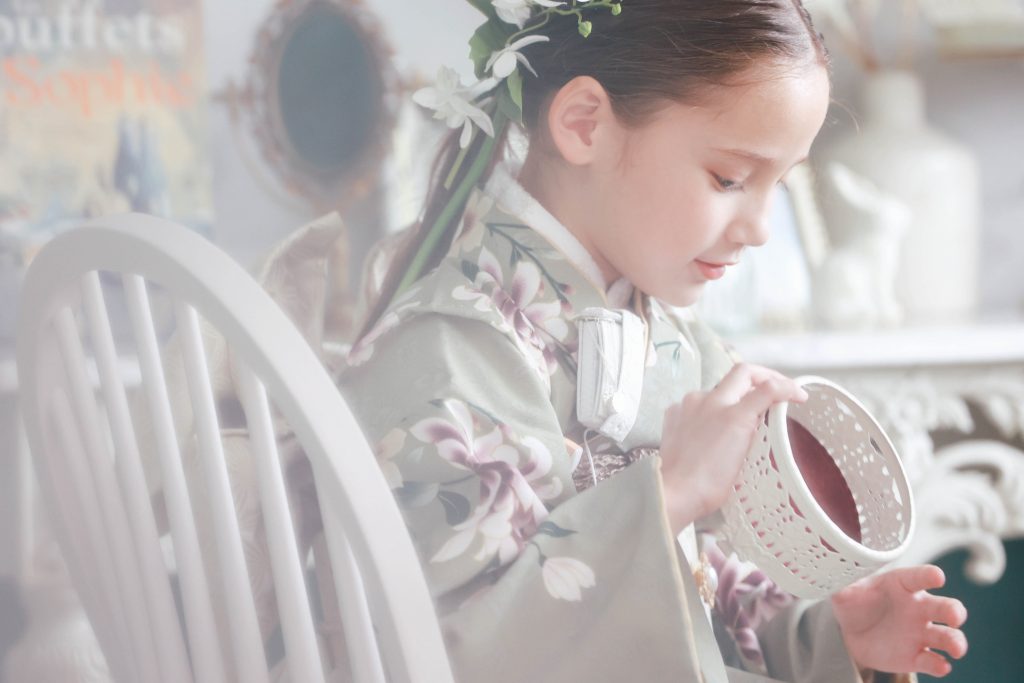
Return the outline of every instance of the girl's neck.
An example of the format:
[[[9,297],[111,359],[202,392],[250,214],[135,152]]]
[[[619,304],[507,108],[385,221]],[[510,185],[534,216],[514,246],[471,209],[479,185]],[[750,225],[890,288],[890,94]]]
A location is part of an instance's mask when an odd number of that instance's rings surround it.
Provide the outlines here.
[[[528,153],[518,176],[519,184],[571,233],[587,251],[598,265],[607,285],[616,281],[621,276],[595,247],[586,227],[593,224],[591,213],[594,209],[594,201],[585,190],[587,186],[577,169],[564,164],[557,164],[542,151],[531,149]]]

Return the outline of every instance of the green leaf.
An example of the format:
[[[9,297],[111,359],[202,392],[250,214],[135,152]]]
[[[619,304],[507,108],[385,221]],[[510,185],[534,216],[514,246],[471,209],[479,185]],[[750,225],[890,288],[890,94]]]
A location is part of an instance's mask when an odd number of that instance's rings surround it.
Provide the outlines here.
[[[488,21],[481,25],[469,40],[470,58],[474,65],[474,71],[477,78],[482,80],[486,75],[486,63],[493,53],[505,47],[508,38],[511,34],[501,28],[496,21]]]
[[[523,79],[520,71],[518,68],[507,77],[507,86],[512,101],[516,106],[520,112],[520,117],[522,110],[522,99]]]
[[[508,88],[501,88],[497,95],[497,109],[504,115],[507,120],[522,124],[522,112],[521,107],[514,102]]]
[[[471,508],[469,501],[464,496],[447,491],[442,491],[437,497],[445,508],[446,520],[449,525],[453,526],[466,520],[469,516]]]
[[[555,537],[565,537],[575,533],[577,531],[565,529],[550,521],[545,521],[537,528],[537,533]]]

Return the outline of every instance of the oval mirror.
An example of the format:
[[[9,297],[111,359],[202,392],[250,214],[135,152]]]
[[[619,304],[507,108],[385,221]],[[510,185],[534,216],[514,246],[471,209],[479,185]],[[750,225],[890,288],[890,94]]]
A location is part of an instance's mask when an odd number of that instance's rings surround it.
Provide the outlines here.
[[[257,39],[247,88],[255,124],[253,132],[269,165],[289,190],[311,199],[318,208],[342,209],[372,186],[381,162],[387,152],[394,123],[394,102],[398,88],[387,51],[368,11],[356,0],[300,0],[296,2],[280,3],[265,23]]]

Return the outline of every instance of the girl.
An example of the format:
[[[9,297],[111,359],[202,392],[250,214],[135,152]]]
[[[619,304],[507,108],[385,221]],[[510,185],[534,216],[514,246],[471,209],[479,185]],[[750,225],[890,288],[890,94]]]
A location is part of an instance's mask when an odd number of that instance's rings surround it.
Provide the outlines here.
[[[802,389],[773,370],[735,362],[717,337],[687,311],[705,285],[769,237],[765,221],[774,188],[807,153],[826,116],[830,89],[827,52],[798,0],[492,0],[470,0],[489,17],[470,43],[482,84],[467,90],[447,71],[437,86],[416,95],[458,130],[443,153],[421,225],[397,255],[341,382],[402,505],[435,595],[453,667],[460,681],[815,681],[841,683],[888,677],[883,672],[946,674],[950,665],[935,649],[959,658],[965,651],[962,604],[924,592],[944,583],[936,566],[894,570],[853,585],[826,602],[790,604],[767,584],[745,620],[723,618],[741,587],[714,586],[697,550],[693,525],[725,502],[762,414],[775,402],[805,400]],[[577,323],[583,310],[632,311],[642,322],[646,366],[638,391],[615,397],[607,411],[620,422],[582,423],[576,408],[581,358]],[[530,147],[521,168],[499,163],[509,122],[521,119]]]

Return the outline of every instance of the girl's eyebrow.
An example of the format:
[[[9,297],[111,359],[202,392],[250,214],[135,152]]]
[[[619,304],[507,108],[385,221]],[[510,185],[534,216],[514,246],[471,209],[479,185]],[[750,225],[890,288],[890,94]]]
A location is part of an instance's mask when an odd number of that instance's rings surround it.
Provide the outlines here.
[[[740,157],[762,164],[768,164],[773,163],[774,160],[766,156],[753,151],[738,149],[732,149],[716,148],[715,151],[721,152]]]
[[[721,152],[746,159],[762,165],[769,165],[775,163],[774,159],[753,151],[748,150],[716,148],[715,151]],[[794,167],[808,160],[808,156],[804,156],[793,164]]]

